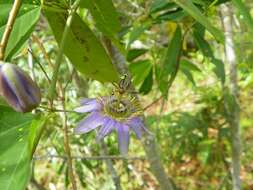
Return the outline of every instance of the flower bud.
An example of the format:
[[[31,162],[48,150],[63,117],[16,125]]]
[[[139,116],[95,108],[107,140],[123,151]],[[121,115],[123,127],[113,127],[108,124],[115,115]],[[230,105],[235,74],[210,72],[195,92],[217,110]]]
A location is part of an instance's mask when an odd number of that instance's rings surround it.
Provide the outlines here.
[[[8,63],[0,62],[0,93],[9,105],[14,109],[19,112],[29,112],[40,104],[41,98],[40,90],[36,83],[22,70],[17,66],[13,64]]]

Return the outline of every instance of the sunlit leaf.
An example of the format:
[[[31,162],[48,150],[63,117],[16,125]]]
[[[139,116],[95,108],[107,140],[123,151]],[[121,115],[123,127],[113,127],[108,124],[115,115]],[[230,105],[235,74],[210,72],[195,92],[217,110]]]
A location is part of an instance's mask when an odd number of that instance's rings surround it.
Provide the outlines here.
[[[64,54],[68,57],[71,62],[80,72],[85,74],[89,77],[102,82],[112,82],[118,80],[118,74],[105,50],[100,42],[86,24],[82,20],[77,14],[75,14],[71,27],[70,31],[67,36],[66,43],[64,50]],[[59,45],[63,33],[67,17],[67,13],[61,13],[49,11],[45,11],[45,14],[50,25],[56,40]]]
[[[43,126],[46,118],[40,118],[35,116],[31,114],[24,114],[18,113],[5,106],[0,106],[0,142],[1,140],[0,149],[1,154],[0,159],[0,189],[9,190],[21,190],[25,189],[29,179],[30,175],[30,165],[33,153],[38,142],[41,132]]]
[[[223,43],[224,41],[224,36],[222,32],[213,26],[210,22],[192,2],[191,0],[174,0],[174,2],[178,4],[181,7],[190,15],[197,21],[203,25],[217,40]]]
[[[148,75],[152,67],[152,65],[150,61],[148,60],[140,60],[142,61],[137,61],[133,63],[131,63],[129,67],[131,74],[133,78],[133,84],[137,86],[138,85],[143,82]]]
[[[5,59],[8,60],[16,53],[17,53],[29,37],[33,30],[39,18],[41,9],[36,3],[34,0],[34,4],[25,4],[25,3],[21,6],[20,11],[15,21],[13,29],[11,33],[10,38],[8,42],[5,54]],[[3,3],[0,3],[0,38],[1,38],[6,27],[7,20],[9,15],[9,11],[11,10],[13,3],[13,1],[8,3],[8,1],[7,1]]]
[[[153,83],[153,68],[151,68],[151,69],[147,77],[146,77],[139,90],[139,92],[145,95],[149,93],[152,89]]]

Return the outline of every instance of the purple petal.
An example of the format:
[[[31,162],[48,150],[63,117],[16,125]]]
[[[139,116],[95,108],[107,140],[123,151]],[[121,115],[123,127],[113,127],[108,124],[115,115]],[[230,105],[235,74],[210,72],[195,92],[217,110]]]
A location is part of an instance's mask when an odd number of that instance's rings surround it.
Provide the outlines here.
[[[107,118],[106,117],[104,126],[101,127],[98,133],[98,137],[97,135],[98,140],[100,140],[112,132],[113,129],[115,129],[116,120],[115,122],[113,119]]]
[[[75,133],[78,134],[87,133],[96,128],[99,126],[104,124],[104,118],[101,114],[97,112],[92,112],[94,113],[89,114],[86,118],[82,120],[74,130]]]
[[[17,69],[17,78],[19,78],[20,82],[22,85],[23,89],[26,93],[26,97],[30,99],[29,102],[34,103],[32,104],[37,104],[35,103],[40,102],[41,97],[39,91],[40,91],[37,85],[32,80],[32,79],[27,76],[23,74],[21,70]]]
[[[1,87],[2,94],[7,102],[17,111],[22,112],[26,112],[31,111],[31,110],[39,105],[41,98],[40,90],[36,83],[28,76],[25,72],[15,65],[7,63],[6,63],[1,67],[0,80],[0,89]]]
[[[129,144],[129,129],[128,125],[122,124],[118,122],[117,121],[116,128],[117,126],[118,136],[118,142],[120,153],[123,155],[127,155]]]
[[[97,100],[94,98],[83,98],[80,100],[80,104],[83,105],[91,101]]]
[[[84,113],[88,112],[97,111],[101,109],[102,107],[102,105],[95,99],[92,99],[88,100],[84,100],[86,101],[85,103],[81,103],[82,105],[82,106],[75,109],[73,110],[79,113]]]
[[[148,133],[151,133],[146,129],[148,128],[145,128],[144,124],[141,118],[137,117],[132,118],[127,124],[128,125],[129,125],[132,130],[133,130],[139,140],[141,138],[144,131]]]
[[[4,96],[8,97],[8,101],[11,106],[17,110],[15,111],[22,111],[22,109],[20,105],[19,100],[18,98],[9,84],[7,79],[0,73],[0,88],[3,89],[2,95],[6,95]]]

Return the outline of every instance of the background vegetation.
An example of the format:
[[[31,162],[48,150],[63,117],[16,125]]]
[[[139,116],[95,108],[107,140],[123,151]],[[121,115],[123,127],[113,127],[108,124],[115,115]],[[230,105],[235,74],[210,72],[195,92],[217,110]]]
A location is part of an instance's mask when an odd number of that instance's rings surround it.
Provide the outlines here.
[[[19,65],[23,69],[38,83],[43,97],[41,105],[31,113],[23,114],[15,112],[2,101],[0,107],[0,189],[11,190],[32,189],[85,189],[89,190],[102,189],[128,189],[132,190],[145,189],[230,190],[253,189],[253,117],[252,97],[253,73],[253,2],[249,0],[122,0],[85,0],[81,1],[61,0],[23,0],[7,45],[3,60]],[[131,74],[133,83],[142,104],[147,128],[153,133],[154,138],[145,137],[143,141],[139,141],[132,134],[128,158],[121,157],[118,151],[116,134],[109,135],[102,144],[96,141],[95,132],[82,135],[74,135],[73,129],[84,115],[77,114],[72,110],[79,105],[80,97],[96,97],[110,94],[113,89],[112,82],[118,81],[119,77],[126,73]],[[11,0],[0,1],[0,37],[3,36],[9,14],[13,4]],[[242,187],[234,185],[240,176]],[[233,78],[230,73],[237,73],[237,78]],[[71,26],[65,23],[72,20]],[[241,146],[234,145],[241,142]],[[241,162],[239,170],[237,166]]]

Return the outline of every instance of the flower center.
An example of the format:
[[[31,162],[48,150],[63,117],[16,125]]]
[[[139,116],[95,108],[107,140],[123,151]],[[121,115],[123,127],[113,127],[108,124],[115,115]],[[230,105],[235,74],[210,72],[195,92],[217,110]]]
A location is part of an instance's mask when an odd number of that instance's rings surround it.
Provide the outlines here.
[[[109,116],[117,120],[122,121],[123,121],[129,118],[133,115],[140,114],[141,107],[137,105],[139,105],[137,100],[133,98],[123,97],[111,96],[106,100],[104,102],[104,113]]]

